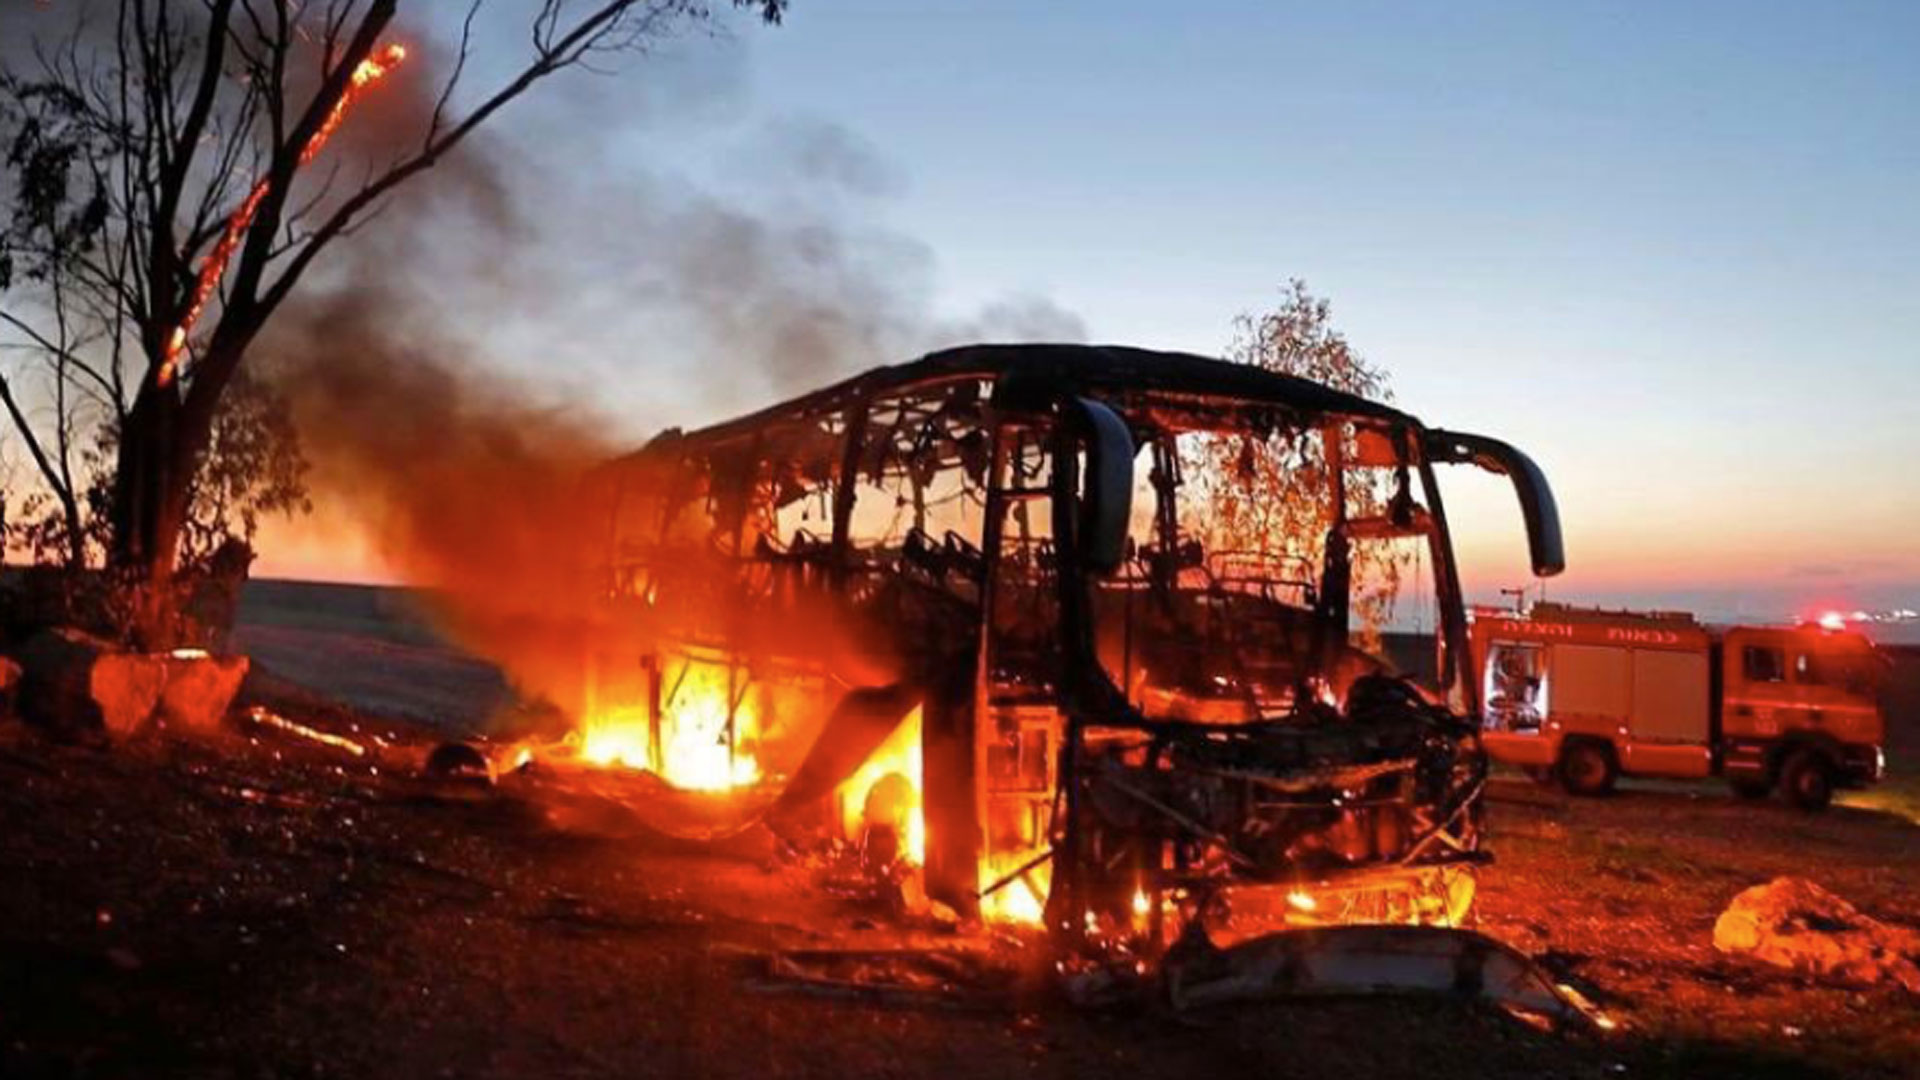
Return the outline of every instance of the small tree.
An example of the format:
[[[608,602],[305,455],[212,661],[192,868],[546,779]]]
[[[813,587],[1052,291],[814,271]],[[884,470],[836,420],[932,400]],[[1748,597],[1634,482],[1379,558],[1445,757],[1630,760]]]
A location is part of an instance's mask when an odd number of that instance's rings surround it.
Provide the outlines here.
[[[257,465],[280,460],[252,438],[221,434],[222,412],[258,337],[323,252],[379,211],[397,189],[432,168],[511,101],[556,72],[632,50],[712,18],[701,0],[546,0],[529,6],[530,55],[460,116],[455,107],[483,0],[467,6],[456,49],[417,131],[397,142],[391,158],[358,172],[312,166],[359,96],[407,58],[392,34],[400,0],[105,0],[73,7],[71,36],[43,38],[31,67],[0,71],[0,119],[8,126],[9,215],[0,245],[0,291],[25,282],[33,296],[7,292],[0,320],[47,370],[55,402],[36,419],[10,380],[0,377],[0,400],[59,508],[70,562],[85,561],[84,484],[72,474],[72,448],[80,423],[66,393],[77,386],[98,397],[113,439],[104,533],[104,562],[136,597],[134,637],[149,647],[165,646],[171,628],[172,574],[192,544],[195,498],[232,499],[234,476],[206,478],[201,467],[224,446]],[[246,478],[257,508],[291,503],[287,475]],[[777,23],[787,0],[731,0]],[[112,24],[90,28],[84,20],[104,8]]]
[[[1282,429],[1264,437],[1253,435],[1213,438],[1200,442],[1186,469],[1202,486],[1210,548],[1238,550],[1300,559],[1321,566],[1333,518],[1327,450],[1320,431]],[[1244,313],[1235,319],[1227,358],[1279,373],[1299,377],[1371,400],[1392,401],[1387,372],[1367,362],[1332,325],[1330,302],[1311,293],[1301,279],[1291,279],[1283,289],[1278,306],[1263,314]],[[1361,583],[1352,608],[1370,639],[1391,614],[1400,576],[1400,563],[1383,550],[1364,546],[1354,555],[1353,578]],[[1357,517],[1383,513],[1392,492],[1375,477],[1348,477],[1348,511]]]

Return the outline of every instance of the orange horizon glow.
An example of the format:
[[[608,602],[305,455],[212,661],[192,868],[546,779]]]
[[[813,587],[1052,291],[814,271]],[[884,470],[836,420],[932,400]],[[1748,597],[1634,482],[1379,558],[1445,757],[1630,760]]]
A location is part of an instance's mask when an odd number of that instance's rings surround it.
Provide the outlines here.
[[[1815,613],[1830,608],[1853,609],[1862,590],[1920,590],[1920,557],[1891,547],[1853,546],[1845,558],[1832,557],[1838,545],[1810,536],[1802,544],[1774,546],[1770,537],[1735,537],[1718,544],[1691,534],[1667,538],[1606,536],[1602,530],[1587,534],[1568,527],[1569,572],[1545,582],[1549,595],[1577,600],[1585,595],[1692,590],[1767,592],[1793,597],[1797,610]],[[253,576],[349,584],[435,586],[437,582],[416,579],[404,562],[382,550],[376,532],[340,509],[317,506],[313,515],[299,520],[271,519],[261,525]],[[1455,524],[1456,542],[1463,587],[1469,599],[1491,599],[1503,588],[1539,584],[1528,571],[1517,512],[1502,504],[1493,518]],[[1458,518],[1461,512],[1451,504],[1448,512]]]

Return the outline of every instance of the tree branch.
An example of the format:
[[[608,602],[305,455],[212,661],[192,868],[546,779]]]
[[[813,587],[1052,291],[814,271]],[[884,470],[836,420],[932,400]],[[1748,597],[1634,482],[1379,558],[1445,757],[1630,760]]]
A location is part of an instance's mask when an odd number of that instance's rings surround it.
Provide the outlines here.
[[[616,0],[596,10],[567,33],[557,38],[549,20],[558,18],[557,5],[549,2],[536,20],[535,39],[539,52],[532,62],[515,77],[441,137],[429,141],[420,152],[397,163],[343,202],[314,233],[311,241],[293,256],[280,278],[264,293],[261,304],[270,313],[290,292],[315,257],[360,214],[406,180],[431,167],[495,113],[544,78],[576,62],[584,52],[618,24],[619,20],[633,9],[639,0]]]
[[[0,399],[25,444],[38,470],[50,488],[64,500],[71,497],[71,493],[62,486],[59,471],[47,453],[28,418],[19,405],[5,376],[0,374]]]

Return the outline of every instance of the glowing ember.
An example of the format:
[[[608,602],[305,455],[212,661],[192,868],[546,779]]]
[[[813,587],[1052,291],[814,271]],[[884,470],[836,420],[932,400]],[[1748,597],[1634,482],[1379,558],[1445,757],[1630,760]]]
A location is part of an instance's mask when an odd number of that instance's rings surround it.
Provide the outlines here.
[[[732,674],[726,666],[689,661],[679,685],[662,705],[657,756],[649,711],[646,707],[608,708],[588,718],[581,730],[581,757],[591,764],[652,770],[677,787],[690,790],[723,791],[756,783],[761,772],[752,752],[757,720],[751,701],[734,687]]]
[[[191,333],[246,233],[269,187],[270,177],[261,177],[255,184],[246,198],[229,219],[219,240],[198,271],[194,291],[182,319],[167,341],[162,363],[156,375],[157,384],[168,386],[178,373],[179,361]],[[361,90],[382,78],[407,57],[405,46],[395,43],[362,61],[350,76],[349,84],[320,126],[302,149],[299,161],[301,165],[308,164],[317,156],[343,120],[347,111]]]
[[[923,808],[922,711],[916,706],[856,772],[837,789],[843,832],[848,839],[859,839],[870,827],[881,826],[892,828],[900,842],[901,856],[916,867],[925,863],[925,829]]]
[[[1318,904],[1313,896],[1305,892],[1297,890],[1289,893],[1287,900],[1290,906],[1302,912],[1312,912],[1317,910]]]
[[[275,713],[261,706],[253,706],[246,715],[254,723],[275,728],[308,740],[346,751],[356,757],[363,756],[367,753],[366,748],[353,740],[309,727]]]
[[[386,75],[406,59],[407,51],[403,45],[395,43],[361,61],[351,76],[349,86],[333,107],[328,116],[302,153],[302,164],[309,163],[339,126],[358,92]]]

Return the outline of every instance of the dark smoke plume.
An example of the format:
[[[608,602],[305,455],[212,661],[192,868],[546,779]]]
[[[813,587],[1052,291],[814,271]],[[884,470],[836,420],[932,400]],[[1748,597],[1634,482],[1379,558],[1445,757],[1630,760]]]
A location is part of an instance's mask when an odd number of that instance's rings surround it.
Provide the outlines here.
[[[610,140],[590,126],[605,118],[569,99],[561,127],[552,108],[508,116],[494,138],[465,146],[453,184],[433,174],[333,257],[281,315],[257,357],[292,400],[322,513],[355,518],[407,581],[441,590],[445,627],[460,644],[501,664],[524,690],[572,708],[582,637],[598,632],[583,620],[592,541],[605,527],[597,507],[579,496],[581,475],[667,425],[693,427],[863,369],[969,339],[1081,338],[1080,321],[1041,298],[1006,301],[956,324],[932,314],[933,255],[921,243],[869,223],[874,197],[891,183],[878,158],[842,129],[790,123],[754,140],[749,157],[779,196],[732,198],[600,147]],[[417,115],[417,107],[394,101],[366,120],[382,126]]]

